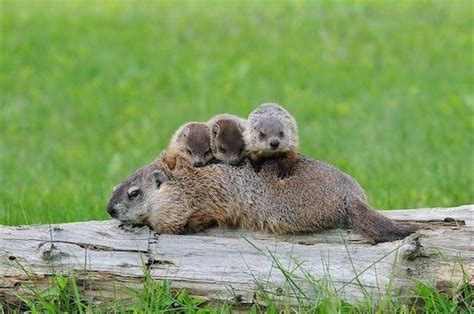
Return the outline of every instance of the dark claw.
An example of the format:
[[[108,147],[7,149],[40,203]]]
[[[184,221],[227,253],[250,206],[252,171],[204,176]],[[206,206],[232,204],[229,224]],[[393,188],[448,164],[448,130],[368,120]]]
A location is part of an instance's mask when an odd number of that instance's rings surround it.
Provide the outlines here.
[[[283,170],[285,171],[280,171],[278,175],[279,178],[281,179],[285,179],[291,177],[293,173],[292,172],[291,170]]]
[[[285,167],[280,166],[278,173],[278,177],[282,179],[288,178],[292,176],[294,172],[294,168],[292,167]]]
[[[261,169],[262,165],[262,161],[260,160],[256,161],[252,161],[251,159],[251,165],[253,169],[256,173],[259,173]]]
[[[130,232],[134,233],[138,231],[137,230],[143,227],[143,225],[135,225],[123,223],[122,222],[119,226],[120,229],[126,232]]]

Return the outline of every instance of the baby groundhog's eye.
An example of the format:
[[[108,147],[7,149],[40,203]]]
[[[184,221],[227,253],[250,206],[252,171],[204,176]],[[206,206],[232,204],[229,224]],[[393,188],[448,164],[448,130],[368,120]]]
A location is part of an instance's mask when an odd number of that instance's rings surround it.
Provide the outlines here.
[[[263,138],[261,139],[265,138],[266,134],[262,131],[261,130],[259,134],[260,138]]]
[[[133,187],[129,189],[128,194],[129,198],[131,199],[135,198],[140,195],[141,192],[139,188],[138,188]]]
[[[188,148],[186,148],[187,153],[190,155],[192,155],[192,151]]]
[[[279,135],[281,136],[279,137],[284,137],[284,132],[282,131],[280,131]]]
[[[219,151],[222,153],[226,153],[226,149],[221,145],[219,147]]]

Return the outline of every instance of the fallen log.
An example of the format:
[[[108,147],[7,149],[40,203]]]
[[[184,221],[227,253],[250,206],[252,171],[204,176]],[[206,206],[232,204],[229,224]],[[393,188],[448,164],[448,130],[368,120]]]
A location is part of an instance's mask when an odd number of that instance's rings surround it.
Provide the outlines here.
[[[460,207],[385,211],[385,215],[403,224],[417,224],[421,229],[415,234],[401,241],[370,245],[363,237],[348,230],[332,230],[315,234],[280,236],[237,230],[223,230],[213,229],[194,235],[156,235],[145,227],[128,230],[120,228],[118,221],[94,221],[48,225],[38,225],[11,227],[0,225],[0,299],[7,303],[17,304],[19,295],[28,293],[28,284],[40,289],[50,285],[53,274],[73,272],[79,281],[83,295],[92,302],[130,298],[130,288],[143,289],[144,267],[156,280],[170,280],[173,287],[188,289],[192,295],[199,295],[213,302],[234,302],[244,306],[256,303],[264,303],[261,296],[265,292],[279,298],[289,298],[294,302],[311,301],[318,297],[317,284],[330,283],[334,293],[350,301],[359,300],[365,296],[378,300],[388,293],[405,291],[417,280],[444,287],[448,285],[455,287],[463,280],[473,281],[474,269],[474,204]]]

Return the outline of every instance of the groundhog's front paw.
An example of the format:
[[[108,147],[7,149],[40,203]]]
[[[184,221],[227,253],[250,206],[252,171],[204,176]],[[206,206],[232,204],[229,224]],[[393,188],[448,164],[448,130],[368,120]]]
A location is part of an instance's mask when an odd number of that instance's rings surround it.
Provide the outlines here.
[[[222,163],[221,161],[214,158],[210,160],[207,162],[207,165],[216,164],[222,164]]]
[[[285,179],[290,177],[294,174],[293,173],[292,169],[283,169],[279,171],[278,176],[281,179]]]
[[[126,232],[130,232],[134,233],[137,232],[143,228],[143,226],[141,225],[134,225],[122,223],[119,226],[120,229]]]
[[[251,163],[252,169],[255,171],[253,172],[259,173],[261,171],[262,165],[261,163],[253,162],[255,163]]]

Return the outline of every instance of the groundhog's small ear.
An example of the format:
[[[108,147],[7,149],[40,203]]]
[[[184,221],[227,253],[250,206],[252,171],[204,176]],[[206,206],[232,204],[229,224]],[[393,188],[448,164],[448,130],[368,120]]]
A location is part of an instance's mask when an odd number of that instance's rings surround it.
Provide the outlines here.
[[[182,130],[181,135],[183,135],[185,138],[189,133],[190,131],[189,127],[186,127]]]
[[[157,187],[160,187],[162,183],[166,182],[168,179],[167,175],[162,171],[155,170],[152,174],[155,181]]]
[[[220,129],[219,125],[216,123],[212,125],[212,133],[214,136],[218,136],[217,135]]]

